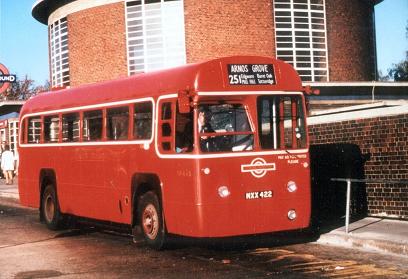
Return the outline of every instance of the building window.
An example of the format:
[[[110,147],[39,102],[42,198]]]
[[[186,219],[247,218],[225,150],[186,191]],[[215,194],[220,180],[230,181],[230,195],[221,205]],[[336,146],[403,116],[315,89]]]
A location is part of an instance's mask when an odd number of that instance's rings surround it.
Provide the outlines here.
[[[325,0],[274,0],[274,6],[276,45],[277,58],[285,61],[294,66],[299,73],[303,81],[329,81],[328,67],[326,29],[325,6]]]
[[[8,124],[9,134],[9,140],[10,150],[15,154],[16,154],[18,138],[18,124],[19,124],[18,120],[10,120]]]
[[[69,86],[70,82],[69,69],[68,40],[68,29],[66,16],[56,21],[49,26],[50,47],[51,69],[52,87],[62,87]]]
[[[182,65],[186,63],[185,39],[184,22],[184,5],[182,0],[126,0],[126,7],[128,69],[129,75]]]

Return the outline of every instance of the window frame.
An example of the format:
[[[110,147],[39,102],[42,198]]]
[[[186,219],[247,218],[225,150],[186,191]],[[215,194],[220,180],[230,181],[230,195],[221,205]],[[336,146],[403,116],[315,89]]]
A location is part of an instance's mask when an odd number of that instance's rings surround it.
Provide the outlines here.
[[[79,111],[75,111],[71,112],[64,112],[60,114],[61,116],[61,142],[64,143],[72,143],[79,142],[81,141],[81,137],[82,129],[81,131],[82,126],[81,119],[81,115]],[[71,115],[75,115],[77,116],[78,126],[78,134],[76,138],[75,135],[75,128],[74,130],[75,121],[73,121],[72,134],[72,139],[71,141],[68,134],[67,140],[64,140],[64,131],[65,133],[64,126],[64,120],[65,116],[73,116]],[[67,131],[69,135],[70,130],[68,129]],[[73,140],[76,139],[78,140]]]
[[[186,64],[187,59],[186,54],[184,10],[184,0],[157,0],[150,4],[148,0],[124,0],[125,8],[126,38],[128,75],[138,74],[155,70],[178,66]],[[179,11],[176,14],[174,8]]]
[[[257,96],[257,107],[258,137],[260,150],[280,150],[303,149],[309,145],[309,139],[307,133],[307,126],[304,102],[304,97],[301,95],[278,95]],[[263,125],[263,121],[264,117],[268,120],[265,124],[269,124],[269,133],[264,134]],[[266,101],[268,106],[268,114],[264,116],[263,111],[264,100]]]
[[[50,115],[45,115],[42,120],[43,122],[43,127],[42,132],[43,142],[46,143],[56,143],[60,142],[61,130],[61,115],[59,114],[48,114]],[[51,126],[53,122],[53,119],[58,119],[58,126],[56,130],[53,131],[58,133],[55,134],[57,134],[56,138],[54,137],[56,140],[52,140],[51,133],[52,135],[52,131]],[[47,126],[46,119],[50,119],[50,126],[48,129]]]
[[[329,70],[327,35],[325,0],[305,0],[303,6],[298,6],[297,0],[274,0],[274,7],[275,41],[276,57],[287,62],[295,67],[303,81],[311,82],[330,81]]]
[[[25,124],[23,138],[19,137],[19,145],[23,147],[28,146],[38,146],[41,142],[41,146],[51,146],[59,143],[62,146],[81,145],[92,145],[96,144],[100,145],[125,144],[151,144],[154,140],[155,127],[154,127],[156,111],[156,104],[153,97],[146,97],[143,98],[113,102],[77,107],[33,113],[29,113],[22,116],[21,120],[24,126]],[[106,135],[107,117],[107,109],[117,107],[129,107],[128,139],[122,140],[109,140]],[[150,113],[151,117],[150,126],[150,133],[148,138],[137,139],[133,137],[133,112],[134,105],[139,104],[140,103],[151,103],[151,108]],[[102,136],[100,140],[94,141],[88,141],[83,139],[83,131],[84,127],[83,114],[89,111],[95,111],[98,110],[102,110],[103,112]],[[63,141],[63,128],[62,130],[63,121],[62,116],[71,114],[79,114],[79,140],[75,141]],[[44,117],[54,114],[60,116],[60,134],[58,142],[44,142],[43,132],[44,130]],[[40,131],[41,135],[37,142],[30,141],[29,136],[32,136],[29,129],[29,120],[36,118],[40,124]]]
[[[106,141],[118,141],[129,140],[131,133],[130,135],[131,129],[131,119],[130,121],[131,113],[130,115],[131,110],[129,105],[123,105],[121,106],[117,106],[107,107],[106,110],[106,115],[105,119],[106,125]],[[125,132],[125,134],[124,138],[111,138],[110,131],[111,133],[111,129],[110,124],[111,126],[110,117],[110,111],[118,110],[121,109],[127,109],[127,119],[126,126],[128,126],[122,130],[127,132]]]
[[[104,141],[106,138],[106,117],[105,119],[106,112],[106,108],[94,108],[96,109],[91,109],[82,111],[81,114],[81,120],[82,126],[81,124],[82,130],[82,134],[81,136],[82,142],[95,142]],[[101,119],[100,128],[98,131],[100,130],[100,134],[99,138],[92,138],[90,137],[91,133],[90,128],[91,130],[91,127],[88,122],[87,126],[89,125],[89,127],[86,127],[85,122],[86,114],[97,113],[95,112],[100,112],[101,117],[93,118],[95,117],[89,118],[92,119]],[[87,130],[90,135],[85,134],[85,129],[87,129]],[[92,126],[93,129],[96,126]]]
[[[50,65],[51,81],[52,87],[66,87],[70,85],[70,73],[69,60],[68,37],[68,24],[67,17],[63,17],[50,24],[48,29],[49,37],[50,59]]]
[[[131,118],[131,133],[130,135],[132,140],[149,140],[153,138],[154,130],[154,104],[153,102],[145,101],[141,101],[143,102],[138,102],[131,105],[131,109],[132,113]],[[146,112],[151,114],[151,116],[149,125],[150,129],[148,132],[149,137],[145,137],[137,138],[138,134],[134,133],[137,131],[136,126],[138,121],[136,121],[136,106],[140,105],[146,103],[151,103],[150,111]]]

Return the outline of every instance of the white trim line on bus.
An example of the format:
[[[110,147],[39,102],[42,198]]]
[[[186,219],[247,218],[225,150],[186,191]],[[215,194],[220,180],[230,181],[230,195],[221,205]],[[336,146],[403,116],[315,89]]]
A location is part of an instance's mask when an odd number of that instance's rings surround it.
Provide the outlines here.
[[[232,152],[228,153],[208,154],[189,154],[183,153],[163,154],[159,152],[158,145],[158,124],[157,126],[159,114],[158,112],[159,108],[159,102],[164,99],[177,98],[178,94],[169,94],[167,95],[163,95],[158,98],[156,105],[156,115],[157,119],[155,120],[155,140],[154,138],[156,155],[162,159],[198,159],[209,158],[244,157],[254,156],[273,155],[295,155],[305,153],[309,151],[308,149],[282,150],[266,151],[250,152]],[[283,91],[279,91],[279,94],[289,94]],[[292,95],[298,95],[303,93],[296,93],[292,92]],[[267,92],[271,96],[271,91],[266,91],[263,93]],[[201,93],[212,93],[208,92],[199,92],[198,95]],[[220,93],[227,93],[225,92],[217,92]],[[253,92],[259,92],[258,90]],[[249,95],[248,93],[244,95]]]
[[[36,113],[32,113],[26,114],[24,115],[23,119],[27,117],[27,116],[31,117],[36,116],[46,115],[55,113],[59,113],[72,112],[80,110],[86,110],[99,108],[103,108],[113,106],[124,105],[134,103],[138,103],[147,101],[151,101],[154,106],[154,99],[151,97],[148,97],[144,98],[128,100],[113,102],[105,103],[101,103],[93,105],[81,106],[63,109],[46,111]]]
[[[155,102],[153,97],[144,97],[146,98],[141,98],[121,101],[111,102],[85,106],[81,106],[63,109],[46,111],[35,113],[28,113],[23,116],[20,122],[19,133],[19,143],[21,147],[35,147],[56,146],[56,145],[60,146],[97,145],[108,145],[139,144],[150,145],[153,141],[154,132],[149,139],[143,140],[115,141],[86,142],[54,143],[43,143],[35,144],[27,143],[22,143],[22,139],[21,134],[23,132],[21,126],[25,119],[29,117],[33,117],[38,116],[56,114],[61,113],[78,112],[81,110],[85,111],[87,110],[94,109],[105,108],[122,105],[126,105],[139,103],[151,101],[152,105],[152,125],[154,125],[156,108],[155,107]],[[153,126],[151,131],[154,131],[154,126]]]
[[[299,91],[245,91],[239,92],[235,91],[231,92],[222,91],[218,92],[214,91],[209,91],[211,92],[198,92],[197,95],[200,96],[233,96],[238,95],[236,96],[249,95],[303,95],[303,93]]]

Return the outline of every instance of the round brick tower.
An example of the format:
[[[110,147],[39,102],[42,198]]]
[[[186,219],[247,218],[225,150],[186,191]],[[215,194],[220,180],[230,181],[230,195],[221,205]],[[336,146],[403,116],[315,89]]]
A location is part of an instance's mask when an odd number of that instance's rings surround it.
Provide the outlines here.
[[[34,18],[49,27],[50,75],[53,87],[66,86],[73,86],[121,77],[228,55],[258,55],[275,56],[292,64],[299,72],[303,80],[309,82],[366,81],[375,79],[376,67],[373,12],[375,4],[382,1],[376,0],[358,0],[354,1],[332,0],[240,0],[234,1],[164,0],[40,0],[34,4],[32,12]]]

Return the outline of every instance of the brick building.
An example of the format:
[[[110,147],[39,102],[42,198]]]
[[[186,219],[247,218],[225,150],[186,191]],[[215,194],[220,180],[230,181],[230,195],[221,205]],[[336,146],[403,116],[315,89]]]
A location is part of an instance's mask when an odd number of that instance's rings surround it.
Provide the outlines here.
[[[222,56],[242,54],[274,56],[293,64],[305,82],[350,81],[363,81],[374,80],[376,74],[374,28],[373,18],[374,6],[381,0],[264,0],[210,1],[188,0],[39,0],[34,4],[32,13],[37,20],[49,26],[50,67],[52,87],[75,86],[174,66]]]
[[[333,115],[328,112],[324,114],[310,117],[308,121],[312,146],[311,151],[312,171],[314,179],[314,186],[317,193],[316,201],[320,214],[344,216],[344,210],[346,186],[344,182],[335,182],[330,178],[351,178],[360,179],[367,182],[354,183],[352,189],[352,199],[353,213],[367,213],[372,216],[395,218],[408,220],[408,102],[402,101],[393,101],[355,107],[346,108],[342,111]]]

